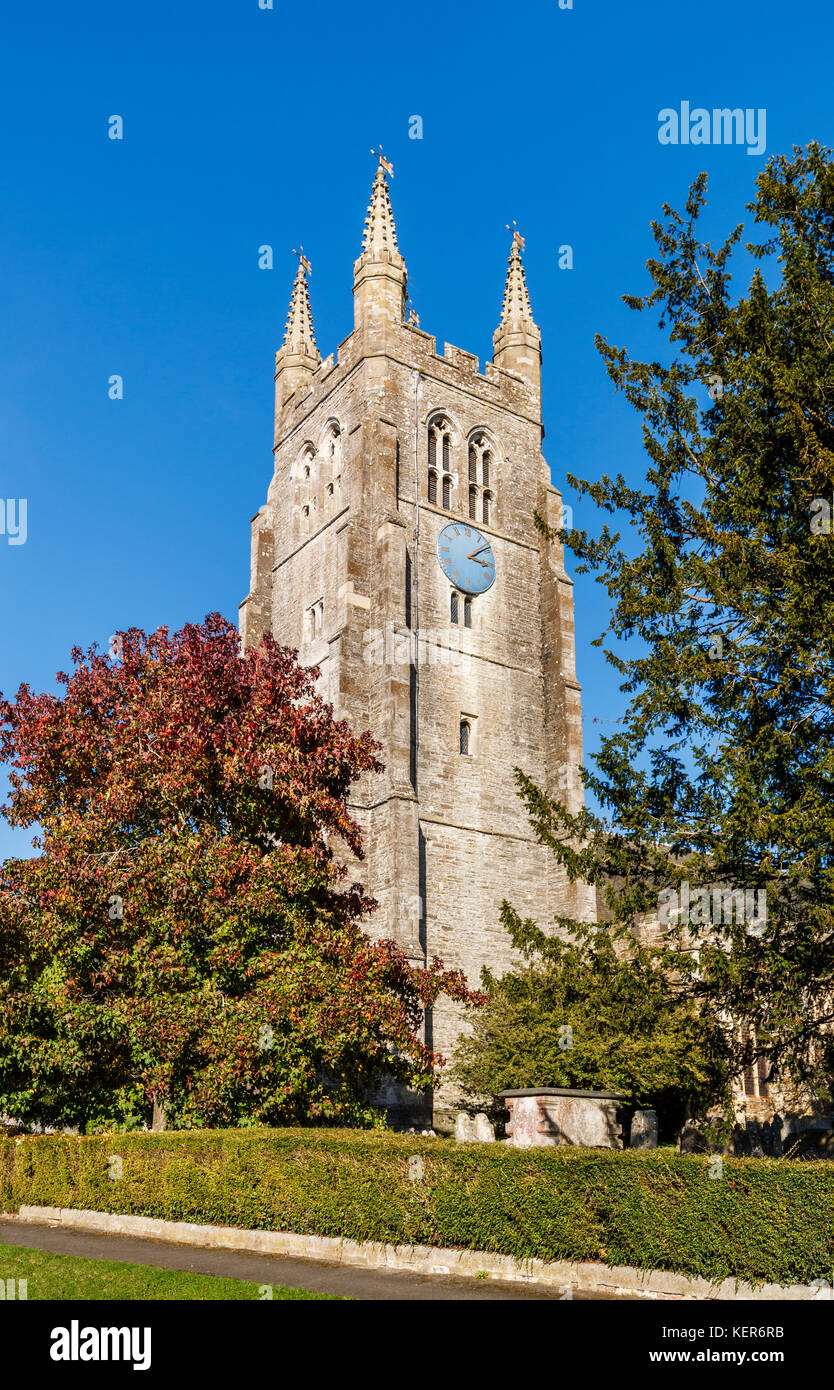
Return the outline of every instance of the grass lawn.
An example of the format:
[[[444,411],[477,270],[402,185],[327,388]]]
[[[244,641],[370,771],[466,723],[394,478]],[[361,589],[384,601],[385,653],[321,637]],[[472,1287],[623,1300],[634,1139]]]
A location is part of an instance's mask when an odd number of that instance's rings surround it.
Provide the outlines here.
[[[52,1253],[13,1245],[0,1245],[0,1280],[27,1280],[27,1300],[46,1301],[126,1300],[137,1301],[258,1301],[265,1297],[266,1286],[238,1280],[135,1264]],[[271,1295],[273,1301],[304,1300],[344,1301],[332,1296],[272,1284]]]

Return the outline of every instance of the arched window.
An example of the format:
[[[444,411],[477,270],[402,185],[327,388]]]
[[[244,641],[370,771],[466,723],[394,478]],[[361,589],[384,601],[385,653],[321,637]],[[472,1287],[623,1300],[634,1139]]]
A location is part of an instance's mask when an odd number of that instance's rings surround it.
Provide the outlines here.
[[[431,421],[428,428],[428,497],[430,502],[437,504],[438,498],[438,473],[442,467],[442,506],[448,510],[451,506],[451,490],[452,480],[450,475],[451,467],[451,425],[445,417],[439,415]]]
[[[340,469],[341,455],[341,431],[337,420],[331,419],[327,424],[319,451],[319,456],[321,464],[319,481],[322,499],[333,497],[335,492],[334,481]]]
[[[460,720],[459,743],[460,755],[470,756],[470,741],[471,727],[468,720],[464,719]]]
[[[483,491],[483,505],[477,509],[480,513],[484,522],[489,524],[493,518],[495,493],[491,490],[494,484],[492,451],[494,447],[480,430],[470,435],[468,448],[469,468],[469,481],[471,485],[478,485],[479,491]],[[472,512],[470,506],[470,517],[475,519],[477,512]]]
[[[472,623],[472,601],[471,597],[466,597],[464,601],[464,626],[471,629]]]
[[[450,619],[452,624],[457,624],[459,620],[459,605],[458,594],[454,591],[452,591],[450,601]]]
[[[474,487],[469,487],[469,517],[474,520],[477,519],[477,489]]]

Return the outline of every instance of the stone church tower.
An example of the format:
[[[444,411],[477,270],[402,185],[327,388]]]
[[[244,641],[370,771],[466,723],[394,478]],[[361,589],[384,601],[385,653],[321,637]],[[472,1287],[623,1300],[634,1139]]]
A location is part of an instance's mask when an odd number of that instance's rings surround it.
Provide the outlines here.
[[[542,455],[540,332],[533,319],[517,234],[513,235],[500,321],[493,340],[493,358],[480,372],[477,357],[421,331],[414,315],[406,318],[406,265],[399,249],[385,174],[379,165],[353,280],[355,327],[335,353],[322,361],[315,341],[305,268],[299,263],[282,347],[275,356],[274,474],[265,503],[252,522],[251,592],[240,608],[243,641],[255,645],[266,630],[321,671],[321,693],[357,732],[368,728],[383,746],[384,774],[364,779],[355,790],[353,813],[364,832],[365,859],[351,864],[351,874],[380,904],[368,930],[395,940],[415,963],[437,956],[478,985],[482,966],[507,967],[512,957],[499,918],[503,898],[545,928],[556,913],[592,919],[591,891],[568,883],[532,833],[512,777],[518,765],[542,787],[581,805],[581,702],[575,674],[573,595],[559,542],[547,543],[533,524],[535,510],[558,526],[562,502]],[[462,1026],[457,1007],[442,1000],[426,1024],[428,1042],[448,1058]],[[435,1100],[435,1120],[444,1121],[443,1091]]]

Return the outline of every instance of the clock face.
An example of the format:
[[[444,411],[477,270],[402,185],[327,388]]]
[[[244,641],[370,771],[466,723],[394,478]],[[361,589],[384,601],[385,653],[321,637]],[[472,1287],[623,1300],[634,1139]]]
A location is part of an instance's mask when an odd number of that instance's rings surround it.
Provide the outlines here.
[[[493,551],[485,536],[474,526],[460,522],[447,525],[440,533],[437,543],[437,553],[440,566],[447,578],[454,587],[467,594],[481,594],[491,587],[495,577],[495,560]]]

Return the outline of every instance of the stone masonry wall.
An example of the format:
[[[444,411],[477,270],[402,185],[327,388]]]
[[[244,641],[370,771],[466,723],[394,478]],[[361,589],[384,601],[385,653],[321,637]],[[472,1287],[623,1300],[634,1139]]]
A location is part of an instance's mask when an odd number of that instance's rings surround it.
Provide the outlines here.
[[[298,649],[302,663],[321,666],[321,692],[356,729],[370,728],[383,745],[384,774],[364,779],[354,792],[354,812],[365,833],[366,858],[349,870],[380,903],[370,930],[395,938],[415,961],[438,956],[478,985],[482,965],[505,970],[511,963],[508,941],[498,919],[503,898],[546,927],[556,911],[590,917],[594,906],[588,889],[570,886],[532,835],[512,777],[516,765],[549,790],[564,786],[581,757],[581,707],[574,667],[572,590],[558,543],[544,542],[532,520],[537,508],[558,525],[559,498],[541,454],[540,405],[531,384],[490,365],[480,374],[476,358],[448,345],[440,357],[430,336],[406,325],[376,323],[367,331],[360,326],[282,407],[276,425],[275,472],[266,505],[253,520],[252,592],[242,606],[241,625],[247,643],[269,627],[278,641]],[[494,504],[489,524],[473,523],[488,537],[496,557],[496,583],[472,601],[472,629],[450,623],[448,583],[437,562],[436,536],[451,519],[468,525],[468,439],[477,429],[490,439]],[[427,426],[439,411],[452,423],[453,498],[450,511],[427,501]],[[458,1009],[442,1002],[426,1025],[434,1047],[449,1057],[464,1021]],[[459,722],[464,714],[474,723],[472,757],[459,753]],[[307,610],[321,602],[321,632],[312,632]],[[436,1098],[436,1120],[449,1110],[449,1088]],[[415,664],[413,634],[418,625],[421,638]]]

